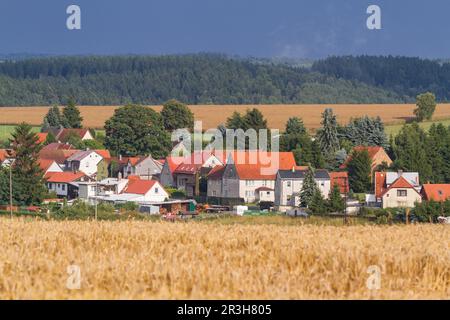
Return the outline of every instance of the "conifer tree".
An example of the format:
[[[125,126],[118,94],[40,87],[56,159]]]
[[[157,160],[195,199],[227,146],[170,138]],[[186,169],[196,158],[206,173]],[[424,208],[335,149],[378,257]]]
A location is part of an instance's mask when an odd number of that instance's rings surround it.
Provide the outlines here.
[[[65,127],[74,128],[82,128],[82,122],[83,118],[81,116],[79,109],[75,106],[75,102],[71,97],[71,100],[70,98],[66,107],[64,107],[61,120],[61,124]]]
[[[300,199],[301,205],[302,207],[306,207],[308,208],[316,192],[320,192],[316,183],[315,178],[315,174],[314,169],[310,166],[309,166],[307,171],[306,171],[304,179],[302,188],[300,194]]]
[[[26,123],[22,123],[16,127],[12,135],[11,143],[15,161],[14,161],[12,169],[13,185],[13,196],[16,203],[22,205],[27,205],[40,204],[47,193],[47,190],[44,184],[43,173],[39,165],[38,160],[39,151],[41,150],[42,145],[38,143],[38,138],[36,134],[32,132],[32,127]]]

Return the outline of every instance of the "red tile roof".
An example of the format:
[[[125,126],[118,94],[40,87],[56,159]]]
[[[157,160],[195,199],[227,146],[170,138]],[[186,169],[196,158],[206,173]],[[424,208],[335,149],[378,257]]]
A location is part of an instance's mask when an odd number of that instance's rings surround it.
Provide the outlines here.
[[[98,149],[94,150],[94,151],[101,156],[106,160],[110,160],[111,159],[111,155],[109,150],[101,149]]]
[[[78,135],[81,139],[82,138],[90,131],[87,129],[75,129],[71,128],[69,129],[65,128],[67,129],[63,129],[57,134],[56,139],[60,141],[65,142],[69,135],[74,133]]]
[[[275,180],[278,170],[290,170],[294,167],[296,167],[295,159],[292,152],[270,152],[266,154],[264,153],[258,153],[257,162],[256,164],[246,164],[253,160],[251,157],[251,153],[246,153],[246,159],[244,164],[235,164],[236,169],[240,180]],[[270,163],[268,164],[263,163],[268,159],[273,159],[271,157],[278,157],[278,162],[276,166],[272,167]],[[239,157],[235,158],[233,157],[234,161],[239,161]],[[263,157],[267,157],[267,159],[260,158],[260,154]]]
[[[425,200],[429,201],[431,200],[438,201],[440,202],[445,201],[450,198],[450,184],[424,184],[423,186],[422,193],[424,196]]]
[[[80,151],[81,150],[43,150],[45,149],[41,150],[39,154],[39,158],[44,159],[49,159],[53,160],[58,163],[61,164],[65,162],[65,160],[72,156],[74,154]]]
[[[332,188],[336,183],[339,187],[340,191],[341,194],[348,193],[350,189],[349,187],[348,172],[329,172],[330,180],[331,180],[331,184]]]
[[[86,176],[86,174],[80,171],[80,172],[75,173],[71,172],[60,172],[50,173],[46,175],[46,177],[48,182],[59,183],[68,183],[76,181]]]
[[[54,142],[55,143],[51,143],[43,147],[42,150],[48,151],[49,150],[70,150],[75,148],[71,145],[66,143],[62,143]]]
[[[138,194],[143,195],[147,193],[157,182],[156,180],[134,180],[130,181],[128,186],[124,193],[133,194]]]
[[[180,164],[183,163],[184,157],[167,157],[166,160],[168,166],[171,173],[173,173]]]
[[[391,184],[389,188],[384,191],[381,195],[382,198],[389,190],[396,189],[412,189],[418,193],[416,189],[403,177],[401,175],[396,181]]]
[[[9,155],[6,149],[0,149],[0,162],[2,162],[9,157]]]
[[[172,172],[175,174],[196,174],[200,169],[202,165],[200,164],[181,164]]]
[[[211,169],[207,176],[208,179],[221,179],[225,170],[226,166],[224,166],[218,165]]]
[[[373,161],[378,152],[383,151],[384,153],[384,149],[382,147],[378,146],[358,146],[354,147],[344,163],[340,166],[340,169],[344,169],[346,168],[348,163],[351,159],[353,151],[354,152],[360,152],[366,150],[367,150],[370,158]]]
[[[41,144],[45,142],[47,138],[48,134],[49,133],[38,133],[36,134],[38,138],[38,143]]]
[[[38,161],[40,167],[45,173],[49,168],[55,161],[51,159],[47,159],[39,158]]]

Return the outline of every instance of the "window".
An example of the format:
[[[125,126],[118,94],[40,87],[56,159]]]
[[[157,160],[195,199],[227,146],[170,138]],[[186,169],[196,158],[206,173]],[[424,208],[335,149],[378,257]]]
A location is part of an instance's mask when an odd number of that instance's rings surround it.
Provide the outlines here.
[[[216,196],[216,191],[211,192],[213,193],[213,196]]]
[[[62,187],[62,191],[65,191],[65,184],[63,184]]]
[[[397,196],[400,197],[406,197],[407,195],[407,190],[397,190]]]
[[[269,195],[270,195],[270,191],[267,191],[266,194]]]
[[[291,181],[287,181],[287,187],[291,187]]]
[[[155,193],[158,194],[159,192],[159,188],[156,187],[155,189]]]

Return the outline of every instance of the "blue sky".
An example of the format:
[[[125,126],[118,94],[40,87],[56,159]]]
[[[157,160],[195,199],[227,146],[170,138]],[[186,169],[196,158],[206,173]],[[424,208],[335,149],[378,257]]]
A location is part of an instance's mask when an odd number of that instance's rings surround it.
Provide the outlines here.
[[[0,0],[0,53],[97,54],[169,54],[207,52],[225,53],[232,55],[266,57],[317,58],[332,55],[355,54],[384,54],[415,56],[431,58],[450,58],[450,1],[445,0],[287,0],[82,0]],[[70,31],[66,29],[66,8],[71,4],[80,5],[82,12],[82,30]],[[382,14],[382,30],[368,30],[366,26],[366,9],[371,4],[380,5]]]

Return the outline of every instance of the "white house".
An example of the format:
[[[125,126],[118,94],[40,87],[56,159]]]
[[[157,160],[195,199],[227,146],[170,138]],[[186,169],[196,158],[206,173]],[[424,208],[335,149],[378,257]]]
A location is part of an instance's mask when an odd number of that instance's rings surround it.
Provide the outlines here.
[[[64,197],[70,199],[78,198],[79,190],[79,182],[84,182],[93,181],[93,179],[88,176],[84,173],[79,171],[75,173],[73,172],[61,172],[47,173],[46,177],[48,190],[56,193],[58,197]]]
[[[136,195],[140,202],[162,202],[169,198],[169,194],[167,192],[159,182],[155,180],[130,180],[127,187],[125,189],[122,194],[128,197],[133,196],[131,195]]]
[[[421,187],[418,172],[406,172],[400,171],[398,172],[375,172],[374,179],[374,186],[375,194],[368,197],[368,203],[374,205],[384,207],[390,207],[394,206],[399,207],[406,206],[414,206],[413,204],[421,190]],[[405,194],[404,190],[400,192],[398,198],[392,191],[396,186],[404,186],[406,191],[408,200],[404,196],[399,196]],[[411,188],[416,191],[413,193],[406,190]],[[386,192],[391,188],[391,192]]]
[[[279,170],[277,175],[275,187],[275,205],[277,209],[282,212],[285,212],[290,209],[300,206],[300,194],[303,187],[304,178],[307,171],[305,170],[296,170],[295,167],[290,170]],[[331,180],[327,170],[315,170],[315,181],[324,198],[328,198],[331,188]]]
[[[286,169],[291,168],[296,165],[292,152],[269,152],[268,159],[276,160],[276,164],[272,169],[272,163],[264,163],[262,156],[262,152],[254,151],[236,153],[230,156],[225,166],[217,167],[211,170],[208,176],[208,197],[213,197],[222,199],[226,201],[252,203],[252,202],[261,201],[274,202],[274,194],[276,174],[279,169]],[[251,157],[252,153],[256,154],[256,161],[251,161]],[[239,160],[241,154],[243,160]]]
[[[38,161],[41,169],[44,173],[44,175],[49,174],[47,173],[63,172],[63,170],[59,164],[55,161],[51,159],[39,159]]]
[[[140,179],[151,180],[159,177],[161,173],[163,165],[159,162],[155,160],[151,155],[144,157],[133,157],[129,158],[127,164],[123,170],[123,177],[125,178],[130,175],[134,175],[139,177]]]
[[[92,181],[86,182],[79,182],[79,198],[86,200],[92,198],[96,196],[108,196],[122,193],[128,185],[129,181],[128,179],[116,178],[107,178],[97,182]]]
[[[88,150],[84,151],[80,151],[75,153],[65,160],[65,170],[75,172],[80,171],[84,172],[87,176],[92,176],[96,174],[98,170],[98,164],[104,159],[101,155],[96,152],[92,150]]]
[[[399,208],[397,207],[406,208],[410,208],[414,207],[416,203],[422,203],[422,196],[410,182],[401,175],[397,180],[392,183],[381,195],[382,203],[382,208]]]

